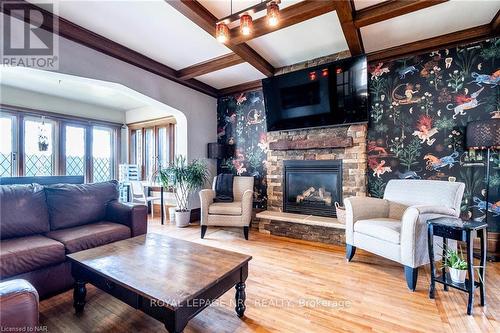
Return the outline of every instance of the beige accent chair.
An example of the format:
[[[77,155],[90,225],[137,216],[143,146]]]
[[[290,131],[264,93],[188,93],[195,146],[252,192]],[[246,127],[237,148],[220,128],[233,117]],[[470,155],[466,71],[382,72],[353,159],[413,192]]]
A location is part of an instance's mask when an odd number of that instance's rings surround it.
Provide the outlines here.
[[[415,291],[418,274],[418,267],[429,263],[427,240],[427,220],[438,217],[445,216],[458,217],[460,213],[460,206],[465,187],[464,183],[456,182],[421,180],[390,180],[386,186],[383,199],[367,197],[352,197],[344,200],[346,211],[346,259],[351,262],[357,247],[397,262],[404,265],[408,289]],[[436,237],[435,243],[441,242],[440,238]]]
[[[220,226],[243,227],[245,239],[248,239],[248,234],[252,216],[254,177],[235,176],[233,182],[233,190],[234,202],[214,202],[215,194],[215,177],[213,181],[213,188],[201,190],[199,193],[201,204],[201,238],[204,238],[208,226]]]

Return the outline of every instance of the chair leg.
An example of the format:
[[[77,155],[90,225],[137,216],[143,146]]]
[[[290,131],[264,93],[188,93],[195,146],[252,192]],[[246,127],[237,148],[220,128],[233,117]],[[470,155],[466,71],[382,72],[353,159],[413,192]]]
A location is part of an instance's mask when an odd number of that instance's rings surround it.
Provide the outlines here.
[[[153,201],[150,201],[151,209],[151,217],[154,218],[154,205]]]
[[[201,228],[201,238],[203,239],[207,230],[207,226],[206,225],[202,225]]]
[[[418,277],[418,268],[413,268],[408,266],[404,266],[405,275],[407,283],[408,288],[412,291],[415,291]]]
[[[244,236],[246,240],[248,240],[249,234],[249,227],[247,226],[242,227],[244,228]]]
[[[356,248],[355,246],[348,244],[346,244],[346,258],[348,262],[350,262],[355,254]]]

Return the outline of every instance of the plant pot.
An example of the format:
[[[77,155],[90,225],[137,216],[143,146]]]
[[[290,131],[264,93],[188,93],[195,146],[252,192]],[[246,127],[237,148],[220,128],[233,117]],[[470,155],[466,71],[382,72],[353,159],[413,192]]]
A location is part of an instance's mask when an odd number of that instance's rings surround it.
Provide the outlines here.
[[[467,275],[467,270],[461,270],[453,268],[450,267],[449,270],[450,276],[452,281],[456,283],[465,283],[466,273]]]
[[[188,211],[176,211],[175,214],[175,222],[177,227],[185,227],[189,226],[190,218],[190,210],[186,210]]]

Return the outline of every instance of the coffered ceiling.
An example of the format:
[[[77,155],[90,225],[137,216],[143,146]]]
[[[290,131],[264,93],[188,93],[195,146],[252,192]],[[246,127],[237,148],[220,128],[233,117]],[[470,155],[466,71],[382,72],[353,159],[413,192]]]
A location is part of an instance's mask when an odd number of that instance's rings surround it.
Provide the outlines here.
[[[466,29],[475,27],[490,23],[500,8],[500,1],[474,1],[450,0],[450,1],[373,24],[361,28],[361,34],[365,50],[368,53],[420,40],[443,35]]]
[[[384,59],[443,45],[498,35],[500,23],[499,15],[500,1],[490,0],[465,1],[461,0],[389,0],[385,1],[367,0],[302,0],[280,0],[281,19],[279,27],[271,29],[264,22],[263,13],[254,16],[254,33],[250,38],[240,35],[237,23],[230,25],[231,39],[224,45],[216,41],[214,34],[217,20],[231,14],[231,0],[99,0],[53,0],[54,6],[53,14],[65,20],[60,34],[67,38],[90,46],[94,45],[103,52],[147,69],[170,79],[213,96],[225,91],[233,91],[233,86],[271,76],[277,68],[350,49],[351,54],[367,53],[370,59]],[[261,0],[233,0],[233,13],[258,3]],[[36,5],[37,0],[27,0]],[[114,45],[107,48],[102,43]]]

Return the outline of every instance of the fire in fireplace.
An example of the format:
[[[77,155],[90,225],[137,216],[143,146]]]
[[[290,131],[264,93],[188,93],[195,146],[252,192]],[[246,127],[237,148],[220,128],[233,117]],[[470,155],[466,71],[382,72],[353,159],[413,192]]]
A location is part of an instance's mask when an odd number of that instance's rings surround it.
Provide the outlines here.
[[[342,160],[289,160],[284,162],[284,181],[283,210],[289,212],[321,216],[336,217],[334,202],[342,202]]]

